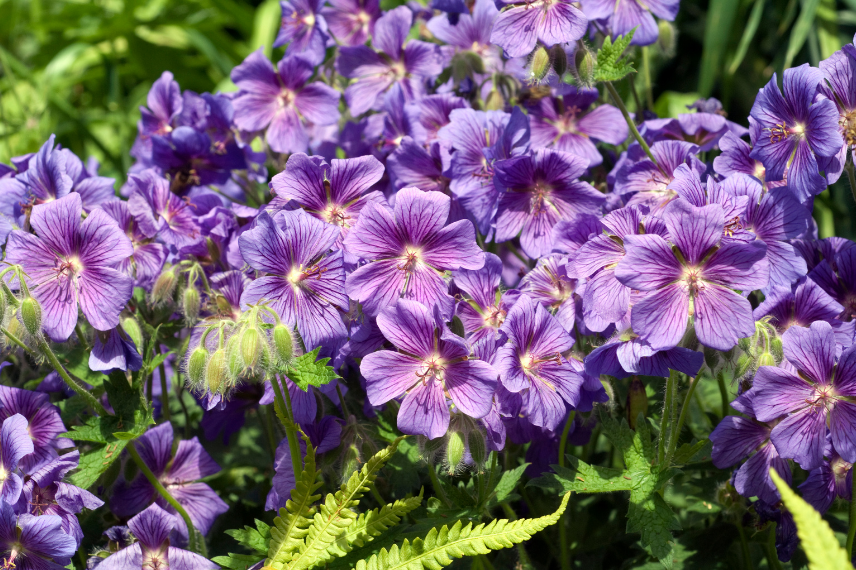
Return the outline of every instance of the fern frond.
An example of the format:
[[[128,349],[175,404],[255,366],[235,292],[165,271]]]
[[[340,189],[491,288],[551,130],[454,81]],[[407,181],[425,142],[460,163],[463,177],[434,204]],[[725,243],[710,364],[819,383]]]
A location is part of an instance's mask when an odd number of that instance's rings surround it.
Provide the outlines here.
[[[392,526],[397,525],[406,514],[415,509],[422,503],[424,488],[418,496],[395,501],[395,502],[359,515],[326,551],[323,556],[316,561],[316,565],[320,565],[333,559],[344,557],[354,549],[359,548],[372,541]]]
[[[534,534],[557,522],[566,508],[570,495],[569,491],[565,495],[559,508],[555,513],[535,519],[522,519],[515,521],[497,520],[474,527],[469,523],[464,527],[460,521],[456,522],[451,529],[445,525],[439,529],[433,528],[424,539],[416,539],[411,543],[406,539],[400,548],[396,544],[389,551],[385,549],[365,560],[357,562],[356,570],[422,570],[426,568],[430,570],[437,570],[451,564],[455,558],[485,554],[491,551],[511,547],[527,540]]]
[[[316,470],[315,451],[305,434],[304,439],[306,443],[306,455],[304,459],[304,469],[296,480],[296,484],[285,507],[280,509],[279,516],[274,519],[274,525],[270,529],[271,538],[268,553],[269,564],[278,569],[283,567],[282,561],[286,560],[302,545],[308,529],[312,523],[312,518],[316,511],[312,504],[319,500],[322,496],[312,494],[323,484],[317,481],[319,475]]]
[[[288,562],[287,570],[305,570],[314,566],[325,556],[325,552],[348,527],[357,519],[357,515],[351,508],[356,506],[385,463],[392,457],[402,437],[398,437],[392,444],[369,459],[360,471],[353,474],[335,494],[329,493],[316,514],[297,553],[288,561],[282,557],[271,560],[282,563]]]

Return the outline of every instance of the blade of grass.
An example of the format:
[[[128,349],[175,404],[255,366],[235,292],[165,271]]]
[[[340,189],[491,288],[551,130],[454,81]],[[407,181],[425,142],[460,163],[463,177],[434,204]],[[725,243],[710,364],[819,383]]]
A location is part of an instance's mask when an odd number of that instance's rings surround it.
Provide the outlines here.
[[[803,0],[800,13],[791,31],[784,62],[784,69],[791,67],[792,62],[803,46],[814,23],[817,10],[821,0]]]
[[[736,52],[728,69],[728,74],[732,75],[736,72],[746,55],[749,46],[754,38],[760,23],[760,22],[766,2],[766,0],[754,0],[754,4]]]
[[[739,0],[711,0],[706,19],[706,25],[704,37],[704,44],[701,61],[701,68],[699,84],[699,91],[702,97],[709,97],[721,70],[721,61],[729,43],[730,36],[729,32],[733,24],[739,4]]]

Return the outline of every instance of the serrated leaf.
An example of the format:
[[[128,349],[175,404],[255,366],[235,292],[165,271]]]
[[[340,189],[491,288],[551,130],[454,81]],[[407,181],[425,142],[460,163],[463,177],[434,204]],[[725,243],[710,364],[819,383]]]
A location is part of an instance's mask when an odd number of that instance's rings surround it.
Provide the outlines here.
[[[612,37],[606,37],[601,48],[597,54],[594,70],[594,78],[596,82],[613,82],[621,79],[627,75],[635,71],[632,65],[628,62],[624,56],[624,52],[629,46],[635,32],[635,28],[624,36],[620,36],[613,42]]]
[[[712,443],[706,438],[693,444],[684,444],[677,450],[673,459],[674,464],[679,465],[685,465],[705,461],[711,458]]]
[[[228,556],[217,556],[211,559],[213,562],[223,568],[231,570],[247,570],[256,564],[261,560],[261,557],[252,555],[243,554],[229,553]]]
[[[54,350],[57,358],[66,370],[73,376],[86,382],[94,388],[99,388],[107,377],[103,372],[92,371],[89,366],[89,352],[84,350],[83,346],[78,345],[70,350]]]
[[[71,474],[70,479],[71,483],[81,488],[86,489],[93,485],[98,479],[119,457],[127,444],[127,441],[122,440],[118,440],[100,447],[95,450],[85,453],[80,456],[79,467]]]
[[[504,501],[513,492],[526,469],[531,464],[525,463],[513,469],[503,472],[501,477],[494,490],[493,489],[494,498],[493,502],[500,503]]]
[[[514,521],[500,519],[473,527],[472,522],[464,526],[459,520],[450,528],[446,526],[432,529],[424,539],[405,540],[401,546],[395,545],[389,550],[384,549],[367,559],[359,561],[356,566],[356,570],[421,570],[425,568],[434,570],[450,565],[456,558],[486,554],[491,551],[510,547],[530,539],[532,535],[557,522],[566,508],[571,493],[566,493],[557,511],[550,515],[536,519],[521,519]]]
[[[564,492],[571,491],[579,493],[599,493],[621,491],[630,491],[634,481],[627,471],[622,470],[590,465],[572,456],[566,456],[570,468],[552,465],[553,473],[541,477],[532,481],[530,485]]]
[[[270,526],[262,521],[255,519],[256,527],[246,526],[242,529],[233,529],[224,531],[239,543],[247,548],[256,552],[261,556],[265,556],[267,554],[271,536],[270,533]]]
[[[288,378],[304,391],[307,391],[309,386],[320,386],[326,384],[339,377],[339,376],[332,367],[326,364],[331,358],[324,358],[316,360],[320,350],[320,346],[312,351],[304,354],[298,357],[291,362],[288,367],[287,374]]]
[[[368,486],[373,482],[379,471],[394,453],[402,436],[386,448],[380,451],[367,461],[360,471],[354,473],[335,494],[329,492],[315,515],[311,525],[307,530],[304,542],[290,560],[276,559],[269,562],[275,568],[281,568],[283,563],[287,563],[288,570],[305,570],[314,567],[317,560],[321,559],[339,536],[343,534],[357,517],[352,508],[356,507],[364,493],[369,490]]]
[[[781,495],[783,502],[792,515],[797,528],[797,532],[801,545],[807,556],[810,570],[852,570],[853,566],[848,559],[847,553],[841,546],[828,524],[814,508],[796,494],[774,469],[770,469],[770,475]]]

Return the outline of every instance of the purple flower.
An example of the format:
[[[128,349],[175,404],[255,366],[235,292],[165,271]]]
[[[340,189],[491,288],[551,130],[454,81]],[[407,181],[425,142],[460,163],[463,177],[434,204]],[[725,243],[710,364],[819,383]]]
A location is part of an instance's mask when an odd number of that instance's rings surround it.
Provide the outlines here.
[[[341,251],[326,255],[341,234],[335,226],[324,223],[301,210],[293,211],[281,211],[272,216],[264,211],[256,218],[254,227],[242,234],[239,239],[242,256],[250,266],[266,275],[256,279],[245,288],[241,298],[242,309],[266,300],[288,326],[296,326],[308,350],[346,337],[347,333],[339,311],[347,311],[349,304],[344,288],[345,276]]]
[[[800,375],[785,369],[768,366],[759,367],[755,377],[753,391],[757,393],[753,405],[758,421],[769,422],[787,416],[772,429],[771,440],[783,457],[795,459],[803,469],[812,470],[822,463],[828,425],[835,451],[849,463],[856,462],[856,405],[846,399],[856,395],[856,347],[844,351],[836,367],[835,358],[836,345],[832,327],[824,321],[813,322],[810,328],[792,327],[782,335],[784,356]]]
[[[347,46],[358,46],[364,44],[373,30],[376,21],[382,15],[378,0],[329,0],[328,5],[321,9],[330,31],[340,44]]]
[[[496,385],[496,372],[490,364],[480,360],[470,360],[466,342],[448,329],[436,308],[433,315],[424,305],[413,301],[402,300],[378,316],[377,323],[384,335],[400,352],[381,350],[368,355],[362,359],[360,371],[366,380],[366,393],[370,403],[376,407],[405,394],[398,415],[398,428],[403,434],[420,434],[432,439],[442,437],[448,429],[450,420],[447,396],[458,410],[474,418],[481,418],[489,413]]]
[[[61,198],[69,194],[74,184],[73,178],[67,174],[67,155],[59,149],[55,149],[55,135],[52,134],[42,146],[37,154],[30,157],[28,169],[20,177],[30,198],[34,203],[39,204]]]
[[[757,139],[762,135],[761,126],[749,116],[749,123],[750,143],[747,143],[738,136],[731,132],[725,133],[719,142],[721,153],[713,161],[714,171],[723,177],[727,177],[739,173],[745,174],[753,177],[769,188],[787,185],[786,181],[766,181],[766,170],[761,162],[751,157],[752,147]]]
[[[60,570],[70,563],[72,557],[77,549],[77,544],[74,538],[61,530],[62,521],[60,517],[51,515],[41,516],[33,516],[29,514],[15,515],[11,506],[4,501],[0,501],[0,559],[6,568],[14,568],[18,570]]]
[[[706,168],[695,155],[698,149],[695,145],[682,141],[660,141],[651,145],[650,149],[657,161],[656,164],[646,157],[641,148],[634,144],[628,151],[628,159],[618,171],[613,191],[621,195],[627,201],[627,205],[646,205],[653,209],[663,206],[678,194],[668,187],[674,179],[674,173],[680,164],[686,164],[700,176]]]
[[[847,242],[848,247],[838,251],[827,249],[823,252],[824,259],[809,273],[809,278],[816,282],[825,292],[844,307],[843,318],[856,316],[856,248],[851,247],[852,243]]]
[[[575,293],[579,281],[570,277],[567,272],[567,261],[562,255],[553,254],[539,259],[535,268],[525,275],[518,285],[519,292],[527,294],[531,300],[539,303],[550,311],[567,332],[572,333],[574,329],[576,318],[576,306]]]
[[[61,419],[59,409],[50,403],[49,394],[0,385],[0,421],[4,421],[19,413],[28,421],[27,430],[28,436],[32,441],[34,448],[32,453],[24,456],[20,459],[20,467],[27,472],[31,472],[57,456],[56,447],[64,447],[59,442],[70,443],[62,439],[57,439],[58,435],[64,433],[66,429]]]
[[[154,283],[163,268],[167,253],[164,245],[160,243],[154,243],[152,237],[145,234],[131,213],[128,202],[120,200],[111,200],[99,205],[107,214],[116,221],[120,229],[124,231],[133,246],[133,255],[119,263],[116,268],[135,279],[135,285],[148,290]],[[145,204],[143,214],[149,222],[149,204]],[[174,214],[167,209],[163,213]]]
[[[510,341],[499,349],[495,366],[499,372],[499,378],[504,388],[513,393],[525,392],[526,401],[525,412],[533,425],[552,430],[559,426],[567,411],[566,404],[573,408],[580,403],[582,387],[584,380],[580,374],[561,354],[571,348],[574,341],[558,322],[542,305],[535,303],[526,295],[521,295],[509,312],[501,328]]]
[[[152,136],[152,158],[150,163],[143,162],[143,166],[153,166],[170,178],[172,188],[175,192],[185,194],[190,188],[226,184],[230,179],[233,170],[248,168],[246,156],[242,150],[233,142],[229,144],[214,140],[210,134],[190,126],[179,126],[167,136]],[[203,100],[206,109],[210,109],[209,103]],[[226,99],[225,104],[232,104]]]
[[[478,270],[460,269],[452,273],[455,285],[470,297],[458,304],[456,311],[467,333],[467,340],[473,345],[487,338],[497,338],[507,313],[519,294],[516,290],[501,292],[499,288],[503,269],[503,264],[499,257],[491,253],[485,253],[485,265]]]
[[[84,210],[88,212],[94,207],[116,197],[114,189],[115,179],[104,177],[98,175],[98,161],[90,157],[86,165],[73,153],[66,148],[59,151],[66,156],[66,171],[73,182],[72,191],[81,195]]]
[[[853,473],[852,464],[844,460],[836,453],[832,452],[832,457],[810,472],[807,478],[799,487],[805,500],[823,514],[831,507],[836,498],[840,498],[846,501],[852,501],[852,481]]]
[[[849,348],[853,343],[855,321],[846,322],[838,319],[845,308],[831,297],[813,280],[803,277],[788,290],[779,290],[771,293],[753,312],[757,321],[766,316],[770,317],[770,322],[780,334],[794,326],[809,327],[814,321],[824,321],[832,325],[837,346],[837,355],[840,355],[841,350]]]
[[[204,449],[196,438],[179,441],[176,452],[172,455],[174,434],[171,422],[165,422],[149,430],[136,440],[137,449],[142,459],[162,484],[187,511],[195,528],[203,534],[207,534],[216,517],[228,510],[228,506],[207,484],[196,481],[221,471],[219,467]],[[186,540],[189,533],[183,520],[165,500],[159,496],[154,488],[142,474],[138,474],[131,482],[121,481],[116,485],[110,507],[118,517],[126,517],[138,513],[154,502],[167,510],[174,518],[178,535]]]
[[[489,235],[496,213],[499,196],[494,180],[496,161],[521,155],[528,150],[530,134],[528,117],[516,106],[510,114],[498,111],[477,111],[470,109],[451,110],[449,124],[438,131],[438,138],[449,143],[454,151],[446,175],[451,179],[450,188],[473,218],[481,235]]]
[[[698,146],[700,151],[709,151],[715,148],[722,137],[729,132],[734,133],[737,137],[741,137],[749,133],[748,129],[727,120],[721,114],[703,112],[679,114],[677,118],[654,119],[645,121],[640,127],[641,133],[649,143],[662,140],[679,140],[689,142]]]
[[[425,145],[437,140],[440,129],[451,123],[451,114],[454,110],[468,108],[467,100],[447,93],[442,93],[427,96],[417,101],[406,103],[405,110],[410,129],[409,135],[418,143]]]
[[[856,48],[851,44],[843,49],[835,52],[828,58],[820,62],[819,67],[823,73],[825,81],[821,81],[817,90],[825,97],[834,103],[839,114],[838,123],[844,143],[836,155],[826,158],[818,158],[818,165],[820,169],[825,171],[827,182],[831,184],[837,181],[844,168],[848,150],[852,150],[856,144]]]
[[[719,470],[730,467],[745,459],[749,458],[734,474],[733,483],[738,493],[747,498],[756,496],[763,501],[772,504],[780,501],[780,495],[769,475],[769,469],[774,468],[781,477],[790,484],[792,476],[790,466],[786,460],[781,457],[769,439],[773,425],[756,420],[753,403],[758,400],[758,395],[751,391],[739,396],[730,406],[749,417],[737,416],[725,416],[709,436],[713,445],[710,459]]]
[[[309,139],[303,123],[304,119],[318,125],[334,125],[339,119],[338,103],[340,95],[335,89],[320,82],[307,83],[314,72],[312,65],[298,56],[285,56],[274,69],[260,48],[251,54],[239,65],[232,70],[231,77],[240,90],[234,100],[235,112],[235,123],[238,128],[247,131],[259,131],[267,129],[266,140],[272,150],[281,153],[307,152]]]
[[[659,32],[657,24],[653,16],[670,21],[674,20],[678,12],[680,0],[582,0],[582,10],[590,20],[605,20],[612,36],[623,36],[635,29],[632,44],[642,46],[653,44],[657,40]]]
[[[0,475],[0,499],[11,505],[16,504],[22,490],[23,482],[20,476],[17,472],[19,464],[24,456],[31,454],[34,450],[33,442],[27,430],[28,422],[21,414],[16,413],[3,420],[0,430]]]
[[[100,508],[105,503],[87,491],[62,480],[70,470],[78,468],[80,453],[76,450],[59,457],[30,474],[23,486],[20,498],[17,504],[17,512],[28,513],[37,516],[54,515],[61,518],[63,531],[74,538],[79,546],[84,534],[76,515],[85,508],[92,510]]]
[[[501,53],[497,47],[492,44],[490,37],[493,23],[499,13],[493,0],[475,0],[472,16],[468,11],[460,15],[447,13],[435,16],[428,22],[427,27],[434,37],[455,48],[473,53],[482,59],[485,72],[489,73],[500,69],[502,65]]]
[[[605,200],[605,196],[588,184],[577,179],[586,172],[587,160],[564,152],[549,150],[537,150],[531,155],[508,159],[497,163],[495,183],[500,192],[500,196],[496,224],[496,242],[511,240],[519,234],[522,249],[530,257],[536,258],[549,253],[552,249],[553,228],[562,219],[571,219],[581,213],[595,213]]]
[[[314,66],[319,64],[324,60],[327,37],[327,25],[321,9],[323,5],[323,0],[280,0],[282,16],[280,29],[272,47],[284,46],[287,42],[286,56],[294,56],[298,55]]]
[[[343,239],[356,223],[361,209],[370,201],[383,201],[383,195],[377,190],[371,190],[382,178],[385,168],[376,158],[369,156],[347,159],[332,159],[330,165],[320,161],[317,157],[309,157],[303,154],[293,154],[289,158],[284,171],[273,177],[270,186],[276,197],[272,203],[278,204],[293,200],[309,213],[323,221],[341,227],[340,235],[335,244],[335,248],[341,248]]]
[[[363,309],[370,315],[376,315],[385,307],[392,305],[400,297],[418,301],[428,306],[439,304],[444,315],[450,317],[453,311],[454,303],[443,275],[443,271],[461,269],[480,269],[484,264],[484,255],[475,240],[475,231],[470,220],[461,220],[446,226],[450,210],[450,198],[439,192],[423,192],[413,187],[398,191],[393,212],[381,205],[372,202],[362,209],[358,222],[345,239],[346,250],[370,262],[348,275],[346,284],[348,296],[363,304]]]
[[[398,6],[377,20],[372,37],[373,46],[380,50],[381,54],[364,45],[341,48],[336,63],[338,72],[347,78],[357,80],[345,89],[345,98],[353,116],[357,116],[373,108],[378,108],[383,101],[382,95],[393,86],[402,92],[407,100],[416,100],[425,94],[424,82],[426,78],[439,75],[443,68],[438,45],[416,40],[407,40],[413,18],[411,10],[405,6]]]
[[[134,253],[131,243],[106,212],[97,209],[81,223],[82,206],[79,194],[72,194],[61,199],[33,207],[31,222],[39,237],[16,229],[10,235],[6,255],[7,262],[20,264],[28,275],[30,291],[42,306],[44,330],[53,341],[62,342],[68,339],[77,323],[78,303],[89,323],[98,330],[109,330],[119,325],[119,314],[131,296],[133,285],[132,279],[113,267]]]
[[[503,48],[507,57],[512,58],[525,56],[534,50],[539,41],[547,47],[577,41],[585,35],[588,24],[588,20],[583,12],[566,0],[536,0],[532,2],[520,3],[507,3],[504,10],[496,17],[489,41]]]
[[[799,201],[803,203],[826,188],[827,183],[819,173],[818,159],[830,157],[838,153],[843,144],[838,125],[839,115],[833,102],[824,98],[815,100],[816,91],[823,79],[822,71],[806,64],[784,71],[784,94],[778,89],[775,73],[767,85],[760,90],[750,114],[760,125],[762,132],[749,156],[760,161],[765,165],[767,179],[782,180],[787,172],[789,187]]]
[[[170,545],[169,538],[170,532],[175,528],[176,518],[154,503],[128,521],[128,526],[138,541],[125,547],[106,558],[97,567],[101,570],[145,570],[161,568],[171,568],[183,570],[217,570],[219,566],[199,555]]]
[[[183,101],[179,84],[175,81],[172,72],[164,71],[160,78],[154,82],[147,96],[147,106],[140,106],[141,118],[138,124],[138,135],[130,154],[141,161],[150,161],[152,152],[152,136],[160,136],[167,135],[175,128],[178,119],[183,109]]]
[[[718,203],[696,208],[681,199],[671,203],[663,215],[670,236],[671,246],[663,237],[654,234],[628,235],[624,238],[626,253],[616,268],[615,276],[625,286],[649,293],[635,305],[632,314],[633,330],[657,350],[673,348],[679,343],[687,329],[688,318],[693,320],[698,338],[705,346],[719,350],[729,350],[741,339],[751,335],[756,331],[750,302],[733,290],[754,290],[765,286],[769,278],[769,265],[766,259],[766,247],[759,239],[748,243],[722,239],[725,222],[723,209]]]
[[[142,358],[133,342],[124,333],[122,329],[118,327],[110,331],[104,332],[96,332],[89,359],[89,366],[91,370],[108,373],[114,370],[133,371],[139,370],[142,366]]]
[[[449,194],[450,180],[442,174],[448,166],[450,158],[448,144],[440,141],[435,141],[429,144],[427,149],[406,135],[398,147],[387,159],[387,169],[389,173],[393,188],[398,189],[406,187],[414,187],[424,191],[437,191]],[[451,212],[449,221],[456,221],[467,218],[455,195],[451,194]]]
[[[545,97],[530,109],[531,145],[533,149],[550,148],[583,157],[589,160],[589,167],[598,166],[603,160],[593,141],[600,141],[615,145],[621,144],[628,137],[628,127],[619,110],[611,105],[603,104],[589,111],[589,107],[598,99],[598,91],[594,89],[578,89],[570,86],[567,93],[561,98]]]

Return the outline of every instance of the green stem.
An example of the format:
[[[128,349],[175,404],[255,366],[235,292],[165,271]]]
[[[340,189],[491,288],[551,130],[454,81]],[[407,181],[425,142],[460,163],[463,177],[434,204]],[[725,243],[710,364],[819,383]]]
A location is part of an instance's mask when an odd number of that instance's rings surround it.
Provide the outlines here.
[[[338,397],[340,401],[340,407],[342,411],[344,417],[346,422],[350,416],[341,388],[338,382],[336,382],[336,392]]]
[[[0,330],[15,344],[27,352],[32,355],[38,354],[27,346],[18,338],[4,327],[0,326]]]
[[[453,506],[445,493],[442,488],[435,469],[434,465],[429,464],[428,467],[429,476],[436,496],[449,508]]]
[[[631,133],[644,151],[650,160],[660,169],[660,167],[656,159],[653,155],[649,146],[642,137],[621,98],[618,93],[610,82],[604,82],[605,85],[616,105],[622,113],[627,123]]]
[[[649,110],[653,110],[654,106],[652,90],[652,85],[650,69],[650,61],[649,48],[646,46],[642,48],[642,51],[643,76],[646,93],[646,101]]]
[[[558,465],[563,468],[565,464],[565,454],[567,439],[575,418],[575,411],[571,411],[566,421],[559,443],[559,450]]]
[[[43,338],[39,344],[41,351],[47,358],[51,365],[57,372],[67,385],[79,395],[98,415],[105,416],[109,415],[107,411],[101,403],[87,390],[70,377],[63,367],[50,347]]]
[[[184,508],[168,491],[144,462],[136,449],[133,440],[126,447],[130,455],[140,470],[160,495],[177,511],[184,521],[188,529],[189,543],[189,550],[199,553],[207,558],[207,554],[204,542],[197,544],[197,536],[195,528],[187,512]]]
[[[775,534],[776,528],[776,524],[774,521],[770,526],[766,548],[766,556],[770,570],[783,570],[782,564],[779,560],[775,544],[776,539]]]
[[[851,193],[856,202],[856,176],[854,176],[854,165],[852,159],[849,155],[848,157],[845,168],[847,172]]]
[[[721,398],[722,403],[721,416],[723,418],[729,415],[729,399],[727,389],[725,383],[724,375],[721,372],[717,374],[717,379],[719,387]]]
[[[749,546],[745,532],[740,521],[734,523],[738,531],[741,545],[742,556],[744,561],[743,567],[747,570],[753,570],[753,566]]]
[[[377,502],[379,507],[383,507],[387,504],[377,489],[374,483],[370,483],[369,486],[370,491],[373,497]]]
[[[87,352],[91,349],[85,338],[82,330],[79,323],[75,325],[75,332],[79,342],[84,350],[84,352]]]
[[[159,370],[161,390],[161,404],[162,410],[161,412],[165,421],[170,422],[171,420],[171,414],[169,406],[169,394],[167,386],[165,367],[164,362],[161,362],[159,366]]]
[[[698,382],[698,378],[690,378],[690,385],[685,396],[678,421],[671,433],[666,458],[662,468],[667,468],[670,464],[675,452],[680,434],[686,420],[692,397]]]
[[[658,439],[658,461],[659,465],[664,466],[666,445],[667,425],[671,417],[671,412],[673,405],[673,396],[674,388],[676,383],[677,375],[673,372],[668,376],[665,392],[665,398],[664,407],[661,418],[660,431]]]
[[[273,405],[271,405],[260,407],[260,411],[264,417],[264,424],[266,429],[269,447],[271,452],[271,457],[275,460],[277,444],[276,440],[275,429],[273,418],[275,412],[273,410]]]
[[[290,395],[286,387],[280,387],[280,383],[277,375],[272,375],[271,382],[275,392],[275,400],[280,409],[278,415],[286,430],[286,436],[289,446],[293,470],[296,478],[303,471],[302,460],[293,417]]]
[[[854,473],[851,494],[851,500],[849,516],[849,525],[846,543],[846,548],[848,560],[852,560],[853,554],[854,538],[856,538],[856,475]]]

